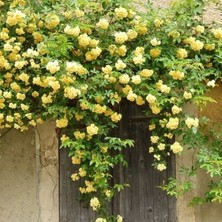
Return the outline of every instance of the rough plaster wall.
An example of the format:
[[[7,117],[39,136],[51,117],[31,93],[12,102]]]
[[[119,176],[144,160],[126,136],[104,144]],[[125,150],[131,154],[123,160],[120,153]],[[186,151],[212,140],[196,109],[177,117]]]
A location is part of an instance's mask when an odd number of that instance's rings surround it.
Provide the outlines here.
[[[4,137],[0,138],[0,218],[0,222],[58,222],[59,218],[58,214],[59,210],[58,199],[58,146],[57,137],[55,133],[55,123],[45,123],[37,128],[36,130],[31,129],[27,132],[23,133],[13,130],[7,133]]]
[[[209,4],[205,13],[204,14],[204,22],[207,23],[217,22],[221,24],[222,22],[222,16],[221,11],[217,8],[215,4],[211,3],[212,4]]]
[[[4,137],[0,138],[0,205],[0,222],[36,222],[37,214],[36,188],[35,163],[34,131],[30,130],[24,134],[21,133],[15,130],[10,130]],[[5,131],[1,131],[2,133]]]
[[[192,200],[193,196],[196,196],[198,192],[197,188],[198,187],[194,188],[192,192],[190,192],[186,193],[177,200],[177,216],[178,222],[197,222],[196,219],[196,208],[189,206],[190,201]],[[182,177],[178,170],[182,167],[191,167],[193,164],[195,160],[194,159],[194,152],[191,150],[184,150],[183,154],[179,156],[177,156],[176,161],[177,173],[176,177],[183,181],[187,178]],[[196,107],[190,104],[187,104],[184,108],[183,106],[183,111],[184,111],[189,114],[196,115],[198,114],[198,111]],[[197,178],[198,177],[194,176],[192,178],[192,182],[197,185]],[[180,140],[180,138],[177,139]],[[186,149],[186,148],[187,147],[183,148]]]
[[[201,116],[206,116],[211,119],[215,121],[215,122],[222,123],[222,102],[221,98],[222,92],[222,85],[217,85],[217,87],[213,88],[209,94],[208,95],[215,99],[218,103],[212,103],[208,104],[206,108],[201,112],[199,112],[200,117]],[[221,222],[222,220],[222,204],[205,204],[199,209],[199,213],[196,214],[196,222]],[[220,10],[213,4],[210,4],[206,11],[205,15],[204,16],[204,21],[207,23],[217,22],[221,24],[222,24],[222,14]],[[204,195],[207,189],[207,185],[210,180],[202,170],[198,175],[198,189],[199,195]]]
[[[169,3],[173,0],[152,0],[154,6],[157,7],[161,7],[161,8],[169,6]]]
[[[59,205],[58,201],[59,197],[58,188],[59,181],[58,180],[58,141],[57,136],[55,132],[55,123],[45,123],[39,126],[36,130],[36,138],[35,142],[36,146],[37,156],[38,157],[36,162],[38,171],[38,198],[37,196],[39,208],[38,215],[38,222],[59,222],[59,216],[58,214],[59,210]]]
[[[211,92],[208,95],[215,99],[218,103],[212,103],[208,104],[206,108],[201,112],[200,111],[200,116],[206,116],[211,119],[218,123],[222,123],[222,102],[221,98],[222,92],[222,85],[218,85],[217,87],[213,88]],[[222,220],[222,204],[206,204],[200,209],[199,220],[201,222],[221,222]],[[198,182],[199,188],[198,190],[200,195],[203,195],[207,189],[207,183],[209,182],[210,178],[206,176],[206,175],[202,170],[198,175]]]

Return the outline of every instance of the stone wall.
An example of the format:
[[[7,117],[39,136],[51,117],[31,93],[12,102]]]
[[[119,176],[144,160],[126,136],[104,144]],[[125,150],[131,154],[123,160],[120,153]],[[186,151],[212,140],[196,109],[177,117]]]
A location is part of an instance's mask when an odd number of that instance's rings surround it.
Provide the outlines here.
[[[58,145],[57,138],[55,134],[55,124],[45,123],[44,125],[40,126],[35,130],[31,128],[28,132],[22,133],[15,130],[11,130],[4,135],[5,131],[0,132],[2,136],[0,139],[0,187],[0,222],[58,222],[58,151]]]
[[[37,188],[37,180],[36,169],[35,165],[36,159],[35,155],[34,130],[30,130],[24,134],[20,133],[16,130],[12,130],[0,139],[0,207],[0,222],[28,222],[32,221],[35,222],[37,217],[38,211],[36,194]]]
[[[222,85],[217,85],[216,87],[212,89],[210,93],[208,93],[208,96],[212,97],[213,99],[217,101],[217,103],[209,103],[205,108],[203,111],[199,112],[199,116],[205,116],[214,121],[218,123],[222,123],[222,102],[221,98],[222,92]],[[204,204],[199,210],[199,214],[197,218],[196,222],[218,222],[222,221],[222,204]],[[198,190],[199,194],[202,195],[206,192],[207,188],[207,185],[210,180],[210,178],[202,171],[200,171],[197,178]]]

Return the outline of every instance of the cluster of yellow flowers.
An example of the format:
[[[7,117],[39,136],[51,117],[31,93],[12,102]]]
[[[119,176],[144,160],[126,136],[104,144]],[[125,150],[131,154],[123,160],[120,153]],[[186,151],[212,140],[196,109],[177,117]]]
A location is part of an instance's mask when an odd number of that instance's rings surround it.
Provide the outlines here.
[[[97,211],[100,206],[100,203],[97,197],[95,197],[90,200],[90,206],[94,209],[92,210]]]
[[[95,222],[107,222],[107,220],[103,218],[97,218]]]
[[[197,22],[192,26],[187,26],[188,30],[179,29],[180,24],[170,18],[164,18],[154,15],[145,18],[131,8],[117,3],[112,11],[106,3],[93,1],[94,8],[87,5],[69,8],[64,5],[56,12],[56,7],[47,14],[44,10],[39,13],[24,8],[25,0],[13,0],[10,6],[0,0],[0,6],[3,11],[0,22],[0,129],[13,127],[22,131],[27,130],[29,126],[35,126],[52,117],[56,120],[56,128],[72,128],[67,132],[63,131],[61,138],[62,146],[72,146],[72,164],[79,165],[79,169],[70,177],[75,181],[85,177],[85,187],[80,187],[81,194],[95,194],[100,191],[105,199],[109,199],[114,192],[109,184],[110,178],[109,171],[116,163],[110,152],[113,146],[106,141],[112,129],[122,118],[119,107],[124,100],[143,107],[148,115],[153,117],[148,128],[151,132],[149,152],[154,156],[156,169],[162,171],[166,169],[166,156],[181,153],[183,149],[183,142],[168,143],[178,132],[195,129],[199,126],[198,118],[185,115],[182,108],[184,104],[202,96],[205,88],[215,87],[219,64],[217,54],[220,54],[220,42],[222,38],[222,31],[220,27],[210,28]],[[94,196],[89,203],[94,210],[99,210],[102,206],[98,198]],[[95,221],[104,222],[108,219],[100,217]],[[117,216],[117,222],[121,222],[123,217]],[[125,145],[120,143],[118,148]]]

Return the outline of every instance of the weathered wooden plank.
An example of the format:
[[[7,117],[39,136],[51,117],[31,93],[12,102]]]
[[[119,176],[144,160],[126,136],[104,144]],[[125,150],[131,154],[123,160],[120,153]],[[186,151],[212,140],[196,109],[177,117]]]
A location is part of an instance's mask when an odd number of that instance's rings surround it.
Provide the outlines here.
[[[71,163],[71,160],[69,156],[68,158],[68,150],[64,149],[63,149],[61,150],[60,151],[60,222],[91,222],[95,218],[95,214],[92,211],[92,210],[87,207],[79,201],[80,195],[79,189],[80,183],[80,181],[72,181],[71,178],[72,173],[74,173],[79,169]]]
[[[67,186],[66,175],[62,172],[67,168],[66,163],[66,154],[63,150],[63,152],[60,151],[59,159],[60,161],[59,170],[60,174],[59,193],[59,205],[60,217],[60,221],[66,221],[66,210],[68,206],[67,207],[66,197],[66,193],[64,191],[66,190]]]
[[[169,220],[168,220],[169,222],[174,221],[176,222],[177,221],[176,208],[176,198],[168,196],[168,208]],[[174,177],[175,179],[176,173],[176,164],[175,155],[171,155],[173,156],[170,156],[168,163],[167,178],[170,177]]]

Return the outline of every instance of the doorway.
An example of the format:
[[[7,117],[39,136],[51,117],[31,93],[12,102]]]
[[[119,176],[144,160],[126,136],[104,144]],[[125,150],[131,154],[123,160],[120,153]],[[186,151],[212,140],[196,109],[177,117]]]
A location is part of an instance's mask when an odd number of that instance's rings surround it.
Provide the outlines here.
[[[150,145],[149,138],[148,124],[151,117],[146,117],[143,113],[144,108],[138,107],[128,102],[123,102],[119,108],[123,114],[123,118],[118,127],[115,133],[122,138],[129,138],[134,140],[135,144],[134,148],[127,149],[123,152],[128,163],[128,167],[127,168],[119,166],[113,169],[113,180],[117,183],[121,182],[130,184],[130,187],[125,188],[125,190],[120,192],[113,201],[111,207],[111,212],[116,215],[119,214],[124,217],[124,222],[176,222],[176,200],[168,195],[158,187],[171,176],[175,176],[175,158],[172,154],[168,161],[168,166],[166,171],[160,172],[154,169],[151,165],[153,161],[153,156],[147,151]],[[60,222],[91,222],[95,216],[94,213],[80,202],[78,201],[79,197],[78,182],[74,182],[70,179],[70,175],[76,171],[75,167],[68,156],[68,150],[62,148],[60,151]]]

